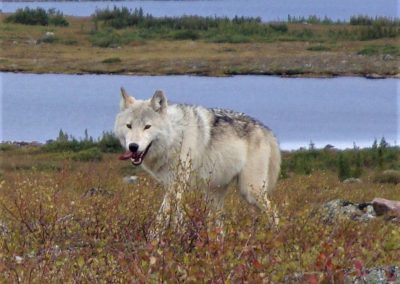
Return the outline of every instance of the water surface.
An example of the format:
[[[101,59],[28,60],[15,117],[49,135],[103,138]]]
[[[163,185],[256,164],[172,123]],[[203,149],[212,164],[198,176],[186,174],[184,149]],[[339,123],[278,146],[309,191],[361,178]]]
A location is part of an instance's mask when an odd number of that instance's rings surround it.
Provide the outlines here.
[[[307,146],[311,140],[320,148],[329,143],[339,147],[352,147],[354,141],[358,146],[370,146],[375,138],[385,137],[391,144],[399,142],[400,80],[392,79],[374,80],[352,77],[326,79],[304,78],[284,78],[268,76],[237,76],[224,78],[180,76],[74,75],[48,75],[0,73],[2,81],[1,96],[2,128],[0,132],[0,140],[35,141],[43,142],[56,137],[60,129],[77,137],[82,137],[86,128],[93,137],[99,137],[103,131],[112,131],[114,119],[119,107],[119,88],[123,85],[130,94],[142,99],[150,97],[156,89],[163,89],[170,100],[176,102],[202,105],[208,107],[221,107],[248,113],[274,130],[283,149],[295,149],[301,146]]]

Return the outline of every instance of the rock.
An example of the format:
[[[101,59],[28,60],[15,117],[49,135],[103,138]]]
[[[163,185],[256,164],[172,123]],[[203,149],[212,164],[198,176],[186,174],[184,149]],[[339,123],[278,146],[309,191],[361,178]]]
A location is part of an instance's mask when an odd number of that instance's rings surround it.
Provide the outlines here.
[[[23,261],[24,260],[23,257],[17,255],[16,257],[15,255],[15,261],[17,264],[21,264]]]
[[[344,180],[343,183],[362,183],[362,180],[358,178],[348,178]]]
[[[384,54],[386,55],[383,55],[382,59],[385,61],[388,61],[396,59],[395,58],[395,57],[389,54]]]
[[[8,234],[9,233],[9,229],[8,228],[5,224],[0,221],[0,236],[4,236]]]
[[[356,278],[347,276],[348,281],[349,279],[348,283],[362,284],[391,283],[395,284],[395,283],[399,284],[400,282],[400,268],[396,266],[390,266],[386,267],[377,267],[373,268],[365,269],[365,273],[362,277]]]
[[[332,144],[327,144],[324,148],[324,150],[330,150],[335,149],[335,146],[331,145]]]
[[[362,268],[362,276],[356,276],[357,274],[354,268],[347,269],[341,270],[344,274],[344,281],[338,283],[355,284],[400,284],[400,268],[397,266],[387,266],[383,267]],[[285,277],[284,283],[314,283],[310,281],[310,275],[314,280],[318,281],[322,280],[324,276],[324,272],[297,272],[292,275]],[[319,283],[321,282],[314,282]]]
[[[326,223],[332,224],[335,220],[340,219],[347,219],[359,221],[367,221],[375,217],[373,209],[370,203],[361,203],[359,204],[339,199],[338,199],[325,203],[322,207],[321,213],[323,221]]]
[[[384,79],[387,78],[383,75],[378,74],[374,73],[370,74],[366,74],[365,77],[368,79]]]
[[[127,176],[123,178],[123,182],[127,184],[134,184],[138,182],[138,177],[136,176]]]
[[[400,222],[400,201],[389,200],[381,198],[375,198],[372,202],[360,203],[354,203],[349,201],[338,199],[333,200],[323,204],[320,211],[323,222],[330,224],[334,223],[337,220],[341,220],[345,219],[357,221],[368,221],[377,217],[378,216],[385,216],[384,220],[389,220],[392,222]]]
[[[107,190],[100,188],[92,188],[88,190],[83,194],[83,197],[89,197],[102,195],[100,196],[113,196],[113,193]]]
[[[392,215],[395,217],[399,217],[400,215],[400,201],[389,200],[381,198],[374,198],[372,202],[372,204],[377,216],[388,215]]]

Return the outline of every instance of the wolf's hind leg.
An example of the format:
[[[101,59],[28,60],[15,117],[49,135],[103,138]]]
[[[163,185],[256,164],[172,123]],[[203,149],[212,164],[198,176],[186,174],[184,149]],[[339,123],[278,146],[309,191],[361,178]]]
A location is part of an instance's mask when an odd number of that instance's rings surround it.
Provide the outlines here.
[[[242,195],[249,204],[253,206],[258,208],[262,213],[266,213],[270,218],[271,223],[277,225],[279,222],[279,218],[276,209],[272,205],[268,197],[268,192],[269,178],[267,168],[268,170],[268,161],[266,161],[260,157],[253,157],[245,166],[242,171],[239,175],[239,185],[240,191]]]

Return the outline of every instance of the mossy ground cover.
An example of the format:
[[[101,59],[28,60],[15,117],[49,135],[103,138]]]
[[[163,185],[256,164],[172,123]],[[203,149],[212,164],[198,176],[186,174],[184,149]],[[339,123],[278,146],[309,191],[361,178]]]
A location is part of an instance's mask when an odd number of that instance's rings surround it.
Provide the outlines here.
[[[356,202],[370,201],[375,197],[400,200],[400,185],[375,180],[376,174],[390,168],[400,169],[398,148],[390,147],[381,152],[379,144],[375,149],[344,151],[305,150],[284,154],[284,173],[271,197],[279,212],[281,222],[276,226],[271,225],[267,217],[254,212],[240,197],[233,185],[226,201],[225,236],[221,238],[221,228],[213,225],[214,216],[200,193],[187,192],[184,199],[185,215],[183,225],[178,229],[171,225],[157,242],[148,238],[163,195],[163,189],[144,173],[136,170],[127,162],[118,161],[117,153],[102,153],[102,160],[73,159],[70,149],[25,146],[1,146],[0,204],[0,282],[140,282],[195,283],[199,281],[225,283],[246,281],[279,283],[295,281],[301,271],[304,281],[340,282],[346,273],[358,276],[357,267],[400,265],[400,225],[379,219],[364,223],[347,220],[339,220],[332,224],[325,224],[317,210],[326,202],[338,198]],[[362,154],[362,183],[345,184],[339,180],[339,156],[345,157],[351,170],[355,169],[360,150]],[[122,176],[136,174],[140,177],[136,184],[123,184]],[[76,153],[86,150],[82,145],[71,152]]]

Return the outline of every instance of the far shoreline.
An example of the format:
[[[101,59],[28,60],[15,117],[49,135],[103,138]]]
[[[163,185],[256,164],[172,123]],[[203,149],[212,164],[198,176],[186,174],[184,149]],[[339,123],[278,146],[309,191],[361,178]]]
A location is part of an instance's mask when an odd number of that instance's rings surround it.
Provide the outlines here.
[[[395,75],[377,74],[358,74],[354,73],[332,74],[316,74],[312,73],[302,74],[291,74],[266,72],[262,73],[243,73],[221,74],[193,73],[170,73],[166,74],[162,73],[143,73],[121,72],[70,72],[34,72],[27,70],[4,70],[0,68],[0,73],[26,74],[41,75],[72,75],[81,76],[88,75],[133,76],[138,76],[136,77],[145,76],[187,76],[202,77],[219,78],[239,76],[266,76],[286,78],[293,78],[316,79],[331,79],[343,77],[354,78],[362,78],[372,80],[395,79],[400,79],[400,73]]]

